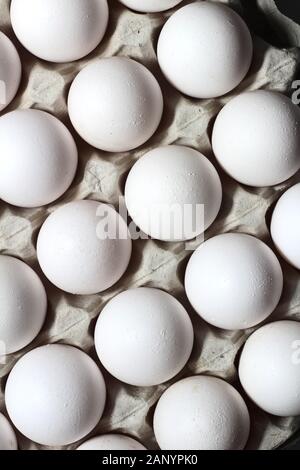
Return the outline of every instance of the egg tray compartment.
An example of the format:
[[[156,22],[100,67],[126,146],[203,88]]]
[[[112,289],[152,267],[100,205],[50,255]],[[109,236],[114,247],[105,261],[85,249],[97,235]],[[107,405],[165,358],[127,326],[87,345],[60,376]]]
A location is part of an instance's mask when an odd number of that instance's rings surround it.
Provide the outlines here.
[[[36,238],[42,223],[51,212],[63,204],[76,199],[93,199],[114,204],[118,210],[119,197],[123,194],[127,174],[135,161],[147,151],[162,144],[180,144],[195,148],[208,157],[216,167],[221,177],[224,193],[223,203],[218,218],[205,234],[206,239],[216,234],[231,231],[244,232],[257,236],[273,248],[269,233],[270,216],[275,203],[284,190],[300,180],[299,174],[286,183],[271,188],[255,189],[240,185],[227,176],[218,165],[212,153],[210,141],[213,123],[222,106],[234,96],[244,91],[262,88],[280,91],[291,95],[291,83],[295,79],[300,59],[300,50],[296,47],[282,49],[270,44],[260,37],[254,35],[254,60],[248,75],[238,88],[224,97],[212,100],[195,100],[183,96],[168,84],[159,69],[155,53],[158,36],[162,26],[171,12],[147,15],[132,12],[115,0],[110,0],[110,17],[108,30],[101,45],[85,59],[77,62],[57,65],[39,60],[23,49],[12,33],[9,17],[9,0],[0,0],[0,29],[11,38],[19,50],[23,67],[23,77],[18,95],[5,112],[18,108],[44,109],[62,120],[72,132],[79,149],[79,168],[73,185],[60,200],[44,208],[32,209],[19,209],[0,201],[0,252],[18,257],[34,268],[41,277],[45,285],[49,301],[47,320],[38,338],[24,350],[7,358],[5,363],[0,365],[0,410],[5,409],[4,392],[7,375],[15,363],[26,351],[43,344],[58,342],[75,345],[90,354],[97,362],[93,341],[93,335],[96,319],[103,306],[116,294],[131,287],[148,286],[161,288],[176,296],[190,314],[195,330],[195,343],[192,355],[186,367],[171,383],[189,375],[208,374],[224,378],[241,390],[237,376],[237,362],[243,344],[254,328],[243,331],[223,331],[208,325],[193,311],[184,293],[183,280],[186,265],[191,253],[183,243],[169,243],[152,240],[137,240],[133,242],[133,255],[127,272],[114,287],[98,295],[75,296],[64,293],[49,283],[39,268],[36,257]],[[164,115],[158,130],[146,144],[135,151],[116,154],[108,154],[95,149],[84,142],[73,130],[67,115],[66,99],[71,82],[82,67],[97,57],[108,57],[113,55],[128,56],[142,63],[152,71],[162,87],[165,103]],[[148,388],[139,388],[123,384],[112,377],[102,368],[108,389],[108,398],[103,418],[91,435],[110,432],[122,432],[137,438],[150,449],[157,449],[152,428],[153,413],[157,400],[170,383]],[[246,397],[251,417],[251,433],[247,447],[251,449],[272,449],[284,443],[300,428],[300,418],[275,418],[257,409]],[[279,13],[272,0],[262,0],[259,7],[252,10],[246,0],[224,1],[242,14],[249,26],[262,23],[262,19],[281,27],[280,31],[291,31],[300,39],[300,27]],[[280,303],[268,321],[285,318],[300,319],[300,280],[298,272],[281,260],[284,273],[284,291]],[[20,449],[45,449],[18,434]],[[189,244],[190,249],[199,245],[197,241]],[[67,447],[75,448],[78,444]]]

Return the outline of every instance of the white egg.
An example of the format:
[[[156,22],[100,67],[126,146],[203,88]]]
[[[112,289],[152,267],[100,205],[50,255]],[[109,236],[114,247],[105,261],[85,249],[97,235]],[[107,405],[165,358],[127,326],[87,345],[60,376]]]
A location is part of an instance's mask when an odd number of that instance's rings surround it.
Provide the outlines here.
[[[36,110],[27,109],[14,111],[5,115],[0,118],[0,197],[10,204],[21,207],[36,207],[48,204],[59,198],[70,186],[74,178],[77,169],[78,155],[76,145],[72,136],[66,127],[56,118],[48,113]]]
[[[125,221],[111,206],[94,201],[75,201],[61,207],[52,213],[45,221],[40,231],[37,242],[37,254],[40,265],[47,278],[57,287],[67,292],[84,295],[97,293],[109,288],[119,280],[126,270],[131,256],[131,241]]]
[[[23,46],[36,56],[45,60],[58,63],[78,60],[88,54],[98,46],[104,35],[107,27],[109,14],[107,0],[29,0],[12,0],[10,10],[12,26],[16,35]]]
[[[240,394],[229,384],[219,378],[204,376],[194,376],[182,380],[174,384],[164,392],[157,404],[154,416],[154,431],[157,442],[162,450],[240,450],[244,448],[249,437],[250,419],[246,405]]]
[[[193,329],[191,321],[185,309],[175,298],[163,291],[152,288],[137,288],[125,291],[115,297],[104,307],[97,321],[95,332],[95,345],[98,356],[105,368],[116,378],[126,383],[137,386],[150,386],[159,384],[169,380],[179,373],[189,359],[193,345]]]
[[[184,146],[170,145],[151,150],[137,161],[131,170],[127,179],[125,190],[125,200],[128,211],[137,226],[145,233],[156,239],[172,241],[181,240],[187,240],[195,237],[204,231],[213,223],[220,209],[222,198],[222,186],[216,170],[205,156],[193,149]]]
[[[276,205],[272,216],[271,225],[271,234],[273,241],[281,255],[292,265],[298,269],[300,269],[300,216],[299,212],[300,202],[300,182],[287,190],[280,198]]]
[[[248,71],[252,60],[252,41],[250,33],[245,23],[239,15],[226,6],[209,2],[195,2],[181,8],[171,16],[164,26],[159,37],[157,52],[158,60],[163,73],[172,85],[183,93],[196,98],[211,98],[223,95],[235,88],[243,79]]]
[[[23,348],[33,341],[40,331],[45,320],[47,305],[47,299],[45,290],[41,281],[37,275],[31,268],[21,261],[13,257],[0,255],[0,356],[13,353]]]
[[[121,3],[130,8],[139,12],[145,12],[147,13],[164,11],[172,8],[182,2],[182,0],[120,0]]]
[[[110,152],[119,152],[131,150],[143,144],[154,134],[161,120],[163,109],[163,99],[160,87],[156,79],[147,68],[135,61],[124,57],[112,57],[94,61],[81,70],[71,85],[68,100],[68,107],[70,118],[75,129],[84,140],[98,149]]]
[[[8,37],[0,31],[0,112],[7,106],[9,105],[14,98],[20,85],[22,70],[20,58],[17,51],[15,47]]]
[[[263,321],[273,312],[281,297],[283,285],[283,276],[280,264],[275,255],[269,247],[257,238],[245,234],[233,233],[228,233],[213,237],[202,244],[193,254],[188,264],[185,277],[185,286],[187,297],[198,314],[209,323],[220,328],[235,330],[249,328]]]
[[[240,183],[256,187],[273,186],[286,180],[296,173],[300,167],[300,110],[288,97],[276,92],[257,90],[239,95],[232,99],[221,111],[217,117],[213,130],[212,143],[215,155],[219,163],[228,174]]]
[[[89,439],[78,447],[77,450],[112,450],[112,451],[119,450],[133,451],[140,450],[147,450],[144,446],[137,441],[132,438],[131,437],[119,434],[107,434],[99,436]]]
[[[5,416],[1,413],[0,414],[0,451],[9,450],[17,450],[18,446],[16,436],[14,431],[11,425]]]
[[[102,374],[93,360],[86,354],[74,347],[60,344],[42,346],[26,354],[16,363],[8,377],[5,392],[5,400],[8,413],[10,418],[18,430],[29,439],[40,444],[51,446],[67,445],[81,439],[91,432],[98,423],[104,410],[106,395],[106,389]]]
[[[293,416],[300,415],[300,323],[295,321],[285,320],[271,323],[264,326],[255,331],[246,342],[241,355],[239,366],[239,374],[242,386],[250,398],[261,408],[267,412],[279,416]]]

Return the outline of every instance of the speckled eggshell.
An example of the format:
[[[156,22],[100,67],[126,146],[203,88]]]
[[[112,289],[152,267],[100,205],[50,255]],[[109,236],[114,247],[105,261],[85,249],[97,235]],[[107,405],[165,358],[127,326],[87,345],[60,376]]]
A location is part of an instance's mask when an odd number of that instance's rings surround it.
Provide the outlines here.
[[[273,311],[277,305],[281,296],[283,285],[283,276],[280,264],[275,255],[269,247],[257,238],[245,234],[235,233],[228,233],[213,237],[202,244],[193,254],[188,264],[185,277],[185,286],[187,297],[198,314],[209,323],[220,328],[235,330],[249,328],[266,319]]]
[[[13,368],[8,378],[5,391],[5,399],[7,410],[11,420],[19,431],[32,441],[49,446],[60,446],[72,443],[85,437],[98,424],[103,412],[106,396],[105,384],[101,373],[94,361],[86,354],[74,347],[60,344],[41,346],[31,351],[22,357]]]
[[[286,260],[288,262],[296,268],[300,270],[300,216],[299,212],[300,202],[300,184],[298,183],[290,188],[281,196],[276,205],[271,220],[271,235],[274,243],[278,251]]]
[[[227,6],[205,1],[192,3],[183,7],[177,11],[168,19],[161,32],[158,43],[157,53],[159,64],[165,76],[173,86],[183,93],[195,98],[211,98],[221,96],[232,90],[243,80],[251,64],[253,47],[250,33],[246,25],[240,16]]]
[[[77,148],[73,138],[68,129],[56,118],[48,113],[42,111],[28,109],[12,111],[0,118],[0,196],[4,201],[16,206],[28,208],[46,205],[59,198],[70,186],[76,173],[78,158]]]
[[[98,356],[104,367],[116,378],[126,383],[138,386],[150,386],[159,384],[171,379],[183,368],[190,356],[193,345],[193,329],[191,321],[184,307],[173,297],[169,294],[160,290],[151,288],[138,288],[125,291],[115,297],[104,307],[97,321],[95,333],[95,345]]]
[[[229,101],[218,115],[213,129],[212,144],[215,155],[219,163],[230,176],[242,184],[258,187],[272,186],[281,183],[295,174],[300,169],[300,110],[288,97],[276,92],[258,90],[241,94]]]
[[[148,152],[135,163],[128,176],[125,189],[125,200],[128,211],[137,226],[145,233],[156,239],[171,241],[192,239],[200,234],[212,224],[220,209],[222,198],[222,187],[218,174],[214,167],[205,156],[193,149],[183,146],[171,145],[157,148]]]
[[[124,5],[136,11],[141,12],[149,13],[156,12],[161,12],[173,8],[183,1],[181,0],[120,0]]]
[[[37,245],[37,254],[40,265],[47,278],[56,286],[69,293],[85,295],[97,293],[109,288],[119,280],[127,268],[131,255],[131,241],[126,223],[122,217],[110,206],[94,201],[74,201],[61,207],[52,213],[45,221],[38,236]]]
[[[156,79],[148,69],[136,61],[123,57],[112,57],[94,61],[81,70],[71,85],[68,100],[68,107],[70,118],[75,129],[84,140],[95,147],[104,151],[113,152],[129,151],[143,144],[154,134],[161,120],[163,109],[163,99],[160,87]]]
[[[13,353],[27,346],[38,334],[41,329],[45,319],[47,307],[47,299],[45,290],[41,281],[37,275],[31,268],[21,261],[10,256],[0,255],[0,356]]]
[[[22,69],[19,55],[15,47],[9,38],[5,34],[0,31],[0,112],[7,106],[9,105],[14,98],[20,85]]]
[[[241,354],[239,366],[239,374],[242,386],[248,395],[260,408],[269,413],[278,416],[295,416],[300,415],[300,323],[295,321],[286,320],[282,320],[265,325],[254,332],[247,340]]]
[[[244,448],[249,437],[250,419],[246,405],[240,394],[229,384],[219,378],[204,376],[194,376],[182,380],[174,384],[165,391],[158,402],[154,416],[154,429],[156,440],[162,450],[240,450]]]
[[[112,450],[112,451],[117,450],[135,451],[138,450],[147,450],[144,446],[134,439],[128,436],[123,435],[119,434],[107,434],[105,435],[97,436],[90,439],[85,442],[78,447],[77,450]]]
[[[12,0],[10,9],[12,26],[16,35],[23,46],[36,56],[45,60],[58,63],[78,60],[88,54],[98,46],[104,35],[107,27],[109,14],[107,0]]]
[[[5,416],[1,413],[0,414],[0,451],[6,451],[17,450],[18,447],[15,433],[11,425]]]

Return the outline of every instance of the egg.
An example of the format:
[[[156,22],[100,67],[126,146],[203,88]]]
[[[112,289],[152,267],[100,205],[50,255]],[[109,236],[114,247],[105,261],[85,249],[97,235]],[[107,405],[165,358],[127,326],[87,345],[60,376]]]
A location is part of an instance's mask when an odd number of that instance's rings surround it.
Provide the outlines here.
[[[94,361],[85,353],[74,347],[61,344],[54,344],[40,347],[27,353],[16,363],[8,377],[5,392],[5,400],[9,417],[20,432],[32,441],[49,446],[63,446],[74,442],[85,437],[98,423],[104,410],[106,395],[106,390],[103,376]]]
[[[74,201],[61,207],[52,213],[45,221],[39,233],[37,243],[37,254],[40,265],[45,275],[55,286],[69,293],[85,295],[98,293],[107,289],[116,283],[122,276],[126,270],[131,256],[131,241],[127,226],[124,220],[111,206],[94,201]]]
[[[285,259],[289,263],[299,270],[300,268],[300,248],[299,244],[300,236],[300,218],[299,214],[300,200],[300,182],[287,190],[279,199],[274,209],[271,221],[271,235],[274,243],[279,252]]]
[[[76,145],[73,138],[67,128],[56,118],[48,113],[42,111],[29,109],[25,110],[15,110],[5,115],[0,118],[0,196],[4,201],[16,206],[28,208],[37,207],[49,204],[59,198],[70,186],[76,173],[78,157]]]
[[[180,372],[190,357],[193,345],[193,329],[191,321],[184,307],[171,295],[158,289],[143,287],[124,291],[109,301],[100,314],[95,328],[95,345],[98,356],[104,367],[116,378],[128,384],[138,386],[152,386],[168,381]]]
[[[14,98],[20,85],[22,69],[19,55],[15,47],[9,38],[5,34],[0,31],[0,112],[7,106],[9,105]]]
[[[137,226],[145,233],[156,239],[169,241],[186,240],[194,238],[205,230],[213,223],[220,209],[222,198],[222,186],[216,170],[205,156],[193,149],[183,146],[171,145],[156,148],[148,152],[135,163],[128,176],[125,189],[125,200],[128,211]]]
[[[68,99],[68,107],[70,118],[75,129],[84,140],[96,148],[110,152],[123,152],[131,150],[143,144],[154,134],[161,120],[163,109],[163,99],[160,87],[156,79],[147,68],[135,61],[124,57],[112,57],[97,60],[87,65],[76,77],[71,86]]]
[[[10,256],[0,255],[0,355],[10,354],[20,350],[33,341],[40,331],[45,319],[47,307],[47,299],[44,287],[40,279],[37,275],[31,268],[21,261]]]
[[[183,1],[181,0],[120,0],[122,4],[130,8],[139,12],[145,12],[147,13],[164,11],[173,8]]]
[[[134,451],[141,450],[147,450],[144,446],[137,441],[132,438],[131,437],[119,434],[107,434],[105,435],[97,436],[90,439],[85,442],[78,447],[77,450],[93,450],[102,451],[109,450],[113,451],[118,450]]]
[[[250,418],[245,402],[239,393],[229,384],[219,378],[204,376],[192,376],[184,379],[174,384],[165,391],[158,402],[154,416],[154,431],[157,442],[162,450],[240,450],[244,448],[248,439],[250,426]]]
[[[2,451],[7,450],[11,451],[12,450],[17,450],[18,447],[15,433],[11,425],[5,416],[1,413],[0,414],[0,450]]]
[[[195,251],[190,259],[186,270],[185,281],[185,286],[187,297],[198,314],[209,323],[220,328],[234,330],[249,328],[263,321],[274,311],[281,297],[283,285],[283,273],[279,262],[272,250],[264,243],[253,236],[237,233],[226,233],[211,238],[205,242]]]
[[[300,415],[300,323],[295,321],[287,320],[282,320],[265,325],[254,332],[247,340],[241,354],[239,366],[239,375],[242,386],[248,395],[256,404],[260,408],[267,412],[277,416],[293,416]]]
[[[181,8],[170,17],[164,26],[159,37],[157,52],[158,61],[162,71],[170,83],[182,93],[195,98],[214,98],[225,94],[234,89],[243,79],[247,73],[251,64],[253,47],[250,32],[241,17],[231,9],[223,5],[210,2],[195,2]]]
[[[276,92],[258,90],[238,95],[226,104],[217,117],[213,130],[212,141],[213,150],[219,163],[230,176],[242,184],[257,187],[273,186],[286,180],[295,174],[300,167],[300,110],[288,97]]]
[[[10,12],[12,26],[15,33],[22,45],[34,55],[45,60],[58,63],[73,61],[77,60],[85,56],[95,49],[101,41],[107,28],[109,14],[107,0],[42,0],[12,0]]]

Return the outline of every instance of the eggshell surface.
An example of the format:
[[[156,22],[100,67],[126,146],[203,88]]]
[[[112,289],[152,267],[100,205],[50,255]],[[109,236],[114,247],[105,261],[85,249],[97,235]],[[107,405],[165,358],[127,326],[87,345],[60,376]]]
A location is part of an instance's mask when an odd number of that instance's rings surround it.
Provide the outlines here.
[[[238,233],[228,233],[213,237],[203,243],[193,254],[188,264],[185,277],[185,286],[187,297],[198,314],[209,323],[220,328],[235,330],[249,328],[266,319],[273,311],[277,305],[281,296],[283,285],[283,276],[280,264],[272,250],[260,240],[252,236]]]
[[[15,47],[11,41],[5,34],[0,31],[0,112],[7,106],[9,105],[14,98],[20,85],[22,69],[21,64],[20,58],[17,51]]]
[[[193,345],[193,329],[191,321],[185,309],[174,297],[160,290],[152,288],[137,288],[125,291],[115,297],[104,307],[97,321],[95,332],[95,346],[99,359],[106,369],[116,378],[126,383],[137,386],[150,386],[162,383],[170,379],[180,372],[189,358]]]
[[[165,391],[158,402],[154,416],[154,429],[156,440],[162,450],[240,450],[244,448],[249,437],[250,419],[246,405],[240,394],[229,384],[219,378],[204,376],[194,376],[182,380],[174,384]]]
[[[37,242],[37,254],[40,265],[45,275],[54,285],[67,292],[84,295],[97,293],[109,288],[119,280],[127,268],[131,255],[131,241],[125,221],[111,206],[94,201],[75,201],[61,207],[52,213],[44,223],[40,231]]]
[[[257,330],[250,336],[246,342],[241,355],[239,366],[239,373],[241,384],[248,395],[260,408],[269,413],[278,416],[295,416],[300,415],[300,337],[300,323],[295,321],[286,320],[282,320],[265,325]]]
[[[47,299],[45,290],[41,281],[37,275],[31,268],[21,261],[10,256],[0,255],[0,356],[18,351],[28,345],[38,334],[41,329],[45,319],[47,307]]]
[[[292,265],[296,268],[300,270],[300,248],[299,244],[300,236],[300,218],[299,214],[300,200],[300,184],[296,184],[290,188],[281,196],[276,205],[272,216],[271,225],[271,233],[273,241],[280,254]]]
[[[14,111],[5,115],[0,118],[0,196],[4,201],[16,206],[29,208],[42,206],[50,203],[57,199],[68,189],[74,178],[77,167],[78,155],[76,145],[72,136],[68,130],[57,118],[43,111],[27,109]]]
[[[68,99],[68,107],[70,118],[75,129],[84,140],[98,149],[110,152],[117,152],[128,151],[142,145],[154,134],[161,120],[163,109],[163,99],[160,87],[156,79],[147,68],[135,61],[124,57],[112,57],[97,60],[87,65],[76,77],[71,86]]]
[[[43,445],[54,446],[67,445],[85,437],[98,423],[102,415],[105,403],[106,395],[105,384],[101,373],[93,360],[86,354],[74,347],[60,344],[54,344],[40,347],[29,352],[18,361],[9,375],[5,391],[5,400],[8,413],[13,423],[20,432],[33,441]]]
[[[171,241],[192,239],[204,231],[213,223],[220,209],[222,198],[222,186],[216,170],[205,156],[193,149],[183,146],[171,145],[157,148],[148,152],[135,163],[128,176],[125,189],[125,200],[128,211],[137,226],[145,233],[156,239]]]
[[[124,435],[118,434],[106,434],[89,439],[78,447],[77,450],[126,450],[130,451],[141,450],[147,450],[144,446],[137,441],[130,437]]]
[[[281,183],[295,174],[300,169],[300,110],[288,97],[276,92],[257,90],[238,95],[226,104],[217,117],[213,130],[212,143],[215,155],[219,163],[228,174],[240,183],[256,187],[272,186]]]
[[[124,5],[130,8],[139,12],[145,12],[147,13],[164,11],[173,8],[183,1],[181,0],[120,0]]]
[[[226,6],[210,2],[195,2],[181,8],[170,17],[164,26],[159,37],[157,52],[158,61],[163,73],[172,85],[184,94],[196,98],[211,98],[223,95],[235,88],[244,78],[251,64],[253,47],[250,33],[245,23],[239,15]]]
[[[15,433],[11,425],[5,416],[1,413],[0,414],[0,451],[9,450],[17,450],[18,447]]]
[[[24,47],[34,55],[47,61],[59,63],[77,60],[87,55],[98,46],[104,35],[107,27],[109,14],[107,0],[12,0],[10,10],[12,26],[17,37]]]

